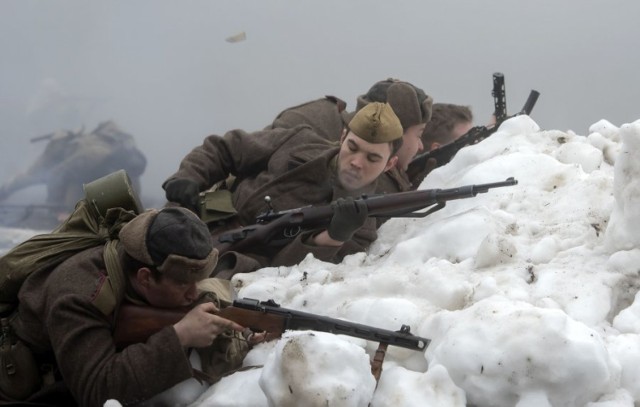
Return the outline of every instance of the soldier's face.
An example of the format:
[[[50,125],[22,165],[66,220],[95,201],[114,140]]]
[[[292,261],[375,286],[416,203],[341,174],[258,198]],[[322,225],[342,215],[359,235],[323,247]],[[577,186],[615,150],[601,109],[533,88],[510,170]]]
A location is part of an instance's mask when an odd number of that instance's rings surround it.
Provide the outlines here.
[[[455,141],[463,135],[467,133],[473,126],[473,122],[458,122],[454,127],[450,133],[448,141],[444,143],[440,143],[436,142],[432,143],[428,150],[432,151],[447,144]]]
[[[379,175],[393,167],[396,161],[396,157],[390,159],[391,151],[391,147],[389,143],[382,143],[378,144],[370,143],[362,139],[350,131],[344,138],[342,142],[338,158],[338,178],[343,188],[349,191],[357,190],[366,186],[374,181]]]
[[[195,282],[187,283],[183,283],[166,276],[156,279],[149,273],[144,272],[145,268],[143,268],[138,271],[140,285],[138,285],[142,294],[151,306],[162,308],[173,308],[189,306],[197,299],[198,291]],[[141,276],[140,271],[143,271]]]
[[[404,133],[402,146],[397,150],[398,161],[397,165],[402,170],[406,171],[411,161],[415,155],[423,150],[424,148],[421,137],[426,124],[420,124],[409,127]]]

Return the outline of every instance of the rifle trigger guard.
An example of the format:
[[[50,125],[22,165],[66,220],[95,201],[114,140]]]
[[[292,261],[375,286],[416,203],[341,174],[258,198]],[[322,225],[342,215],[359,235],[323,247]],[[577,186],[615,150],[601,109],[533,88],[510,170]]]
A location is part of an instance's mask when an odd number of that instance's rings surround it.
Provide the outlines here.
[[[289,227],[284,229],[283,232],[284,237],[289,238],[293,238],[297,236],[297,235],[301,233],[302,229],[299,225],[294,227]]]

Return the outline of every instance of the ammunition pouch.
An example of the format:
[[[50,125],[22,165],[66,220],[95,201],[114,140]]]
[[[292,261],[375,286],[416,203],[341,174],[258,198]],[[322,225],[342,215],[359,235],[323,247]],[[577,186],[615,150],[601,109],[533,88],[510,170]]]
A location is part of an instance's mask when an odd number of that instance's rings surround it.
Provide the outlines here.
[[[38,391],[42,385],[42,378],[36,361],[30,349],[20,340],[13,335],[7,319],[2,320],[3,330],[2,337],[0,337],[0,399],[5,399],[8,401],[20,401],[25,400]]]
[[[232,193],[227,189],[217,189],[203,192],[199,194],[199,207],[200,213],[199,215],[203,222],[208,224],[222,221],[235,216],[237,212],[232,203]]]

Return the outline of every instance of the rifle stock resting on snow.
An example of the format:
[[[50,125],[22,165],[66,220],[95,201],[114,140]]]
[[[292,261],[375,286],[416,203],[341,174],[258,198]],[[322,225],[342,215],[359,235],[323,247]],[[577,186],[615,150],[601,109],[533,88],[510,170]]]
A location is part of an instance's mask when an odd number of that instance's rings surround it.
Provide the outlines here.
[[[304,231],[325,228],[330,224],[334,209],[330,203],[326,205],[310,206],[281,211],[270,210],[258,216],[256,220],[256,224],[228,231],[217,237],[216,247],[221,254],[228,251],[255,251],[262,247],[277,247],[285,245]],[[504,181],[484,184],[470,185],[448,189],[433,189],[374,195],[364,195],[357,199],[366,202],[369,216],[389,218],[394,217],[424,217],[445,207],[447,201],[474,197],[479,193],[485,193],[493,188],[517,185],[517,180],[511,177]]]
[[[503,73],[494,73],[492,94],[494,98],[494,110],[495,124],[488,126],[476,126],[472,128],[466,133],[454,141],[436,149],[422,153],[413,158],[407,170],[409,179],[413,179],[416,175],[421,173],[426,166],[429,159],[436,159],[437,166],[441,166],[449,162],[460,149],[466,146],[475,144],[495,133],[503,122],[516,116],[524,114],[529,115],[533,109],[539,96],[539,92],[532,89],[521,111],[511,116],[507,116],[504,77]]]
[[[220,310],[216,315],[233,321],[255,332],[265,332],[279,337],[287,330],[312,330],[351,336],[363,339],[418,351],[424,351],[431,340],[410,334],[410,326],[403,325],[399,331],[392,331],[310,313],[284,308],[279,305],[272,300],[262,301],[244,298],[235,300],[232,305]],[[150,336],[165,327],[176,323],[185,315],[188,310],[182,311],[161,309],[124,303],[119,310],[114,336],[115,342],[120,346],[143,342]]]

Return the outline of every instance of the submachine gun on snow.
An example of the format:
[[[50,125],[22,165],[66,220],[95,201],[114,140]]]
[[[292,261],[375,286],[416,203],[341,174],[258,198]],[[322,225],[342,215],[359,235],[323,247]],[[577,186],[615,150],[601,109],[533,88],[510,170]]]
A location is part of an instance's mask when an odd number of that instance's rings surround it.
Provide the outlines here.
[[[283,246],[305,231],[325,228],[329,226],[334,210],[331,204],[310,206],[281,211],[270,210],[257,216],[256,224],[228,231],[217,236],[215,246],[221,254],[227,251],[233,251],[259,253],[260,248],[277,247]],[[403,192],[388,194],[364,195],[357,199],[366,202],[369,216],[386,218],[399,217],[409,218],[424,217],[444,208],[448,201],[474,197],[480,193],[485,193],[494,188],[517,185],[517,180],[511,177],[504,181],[484,184],[469,185],[450,189],[434,189]]]
[[[279,338],[286,330],[311,330],[351,336],[380,343],[371,365],[372,373],[377,380],[380,375],[387,345],[397,346],[417,351],[424,351],[430,343],[429,339],[410,334],[410,326],[403,325],[399,331],[393,331],[305,312],[284,308],[273,301],[261,301],[245,298],[235,300],[232,305],[222,309],[215,314],[221,317],[233,321],[253,331],[267,333],[267,339]],[[114,334],[115,343],[120,349],[130,344],[145,342],[148,337],[166,327],[174,324],[181,320],[188,310],[184,311],[161,309],[125,303],[120,308]]]
[[[436,159],[436,166],[442,166],[449,162],[458,151],[465,146],[475,144],[495,133],[503,122],[513,117],[524,114],[529,115],[533,109],[539,96],[539,92],[532,89],[522,109],[516,114],[509,116],[507,115],[506,96],[504,76],[501,72],[493,73],[493,85],[492,94],[494,98],[494,110],[495,124],[488,126],[476,126],[472,128],[466,133],[454,141],[434,150],[425,152],[414,157],[407,170],[407,176],[412,180],[420,174],[425,171],[428,159]]]

